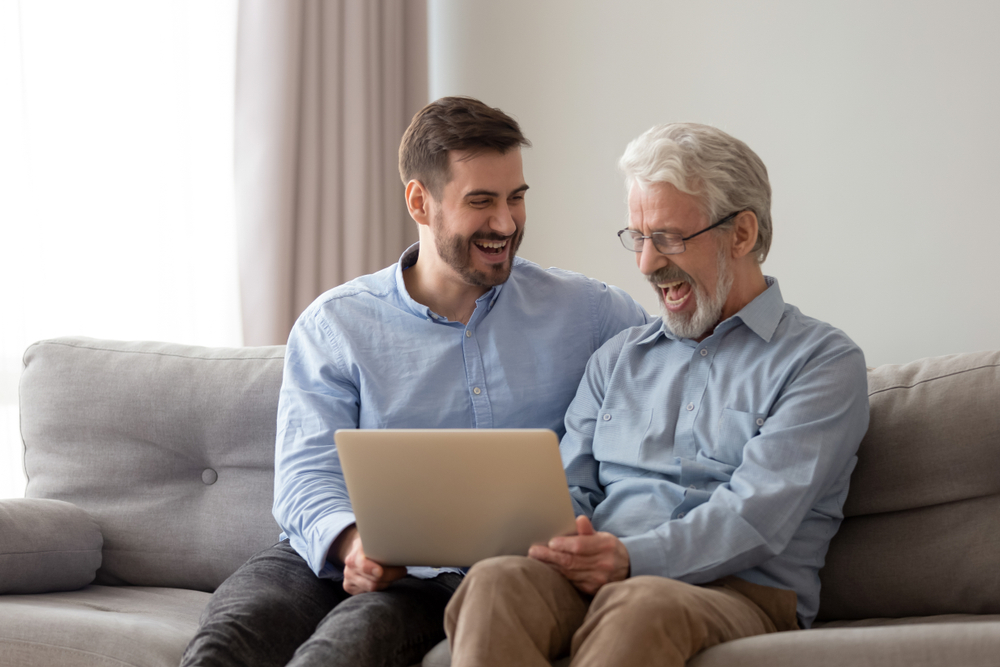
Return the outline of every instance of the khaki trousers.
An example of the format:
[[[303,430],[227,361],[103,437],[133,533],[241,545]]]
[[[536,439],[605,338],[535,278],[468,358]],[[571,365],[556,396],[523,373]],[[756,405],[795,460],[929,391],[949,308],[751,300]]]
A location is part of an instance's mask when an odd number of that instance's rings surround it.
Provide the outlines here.
[[[795,592],[756,585],[731,576],[699,587],[658,576],[639,576],[603,586],[593,598],[582,594],[554,568],[529,558],[508,556],[484,560],[471,569],[445,610],[445,629],[450,642],[453,667],[482,667],[491,666],[548,667],[553,660],[570,653],[573,667],[645,666],[681,666],[699,651],[723,642],[749,636],[797,628]]]

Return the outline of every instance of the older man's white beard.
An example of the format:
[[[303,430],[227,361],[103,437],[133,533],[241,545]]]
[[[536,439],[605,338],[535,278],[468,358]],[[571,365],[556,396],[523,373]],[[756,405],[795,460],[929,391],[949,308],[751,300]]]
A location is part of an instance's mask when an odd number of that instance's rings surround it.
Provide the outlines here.
[[[685,272],[678,269],[668,278],[658,278],[655,282],[661,283],[679,279],[687,280],[694,288],[697,306],[694,314],[675,313],[668,311],[663,303],[661,293],[661,311],[664,322],[673,334],[679,338],[698,339],[718,324],[721,318],[724,305],[733,283],[733,275],[724,250],[720,248],[717,257],[717,281],[714,295],[710,295],[701,283],[696,284]]]

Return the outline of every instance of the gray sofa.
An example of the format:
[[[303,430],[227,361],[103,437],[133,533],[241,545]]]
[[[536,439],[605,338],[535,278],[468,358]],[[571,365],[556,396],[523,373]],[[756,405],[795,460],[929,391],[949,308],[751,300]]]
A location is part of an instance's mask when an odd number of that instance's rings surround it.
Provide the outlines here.
[[[176,666],[211,591],[252,554],[274,543],[279,532],[270,513],[276,404],[284,348],[203,348],[160,343],[64,338],[36,343],[25,353],[20,393],[27,499],[0,500],[0,666]],[[870,371],[871,427],[861,447],[842,528],[832,544],[824,570],[822,604],[816,629],[746,639],[708,649],[688,663],[700,667],[731,665],[899,665],[1000,665],[1000,374],[1000,351],[919,360],[908,365],[879,367]],[[424,665],[448,664],[446,646],[438,646]]]

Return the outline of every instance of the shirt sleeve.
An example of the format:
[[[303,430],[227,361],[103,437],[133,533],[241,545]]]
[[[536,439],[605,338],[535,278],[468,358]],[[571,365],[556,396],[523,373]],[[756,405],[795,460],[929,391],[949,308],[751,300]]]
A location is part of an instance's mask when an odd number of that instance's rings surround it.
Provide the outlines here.
[[[782,552],[817,501],[849,469],[867,427],[869,414],[866,371],[862,353],[854,345],[841,345],[817,352],[780,394],[759,433],[744,445],[742,461],[728,482],[717,487],[707,501],[684,514],[671,518],[645,533],[620,538],[629,551],[632,576],[651,574],[699,584],[754,567]],[[592,456],[594,424],[602,403],[607,364],[591,364],[567,415],[567,434],[562,452],[576,509],[590,516],[604,495],[599,482],[599,464]]]
[[[599,462],[595,459],[592,447],[597,418],[604,399],[607,380],[610,376],[610,361],[616,359],[622,348],[621,342],[616,339],[609,342],[590,358],[577,392],[568,409],[565,419],[566,432],[560,443],[560,452],[575,514],[593,518],[595,508],[605,497],[604,490],[599,481]]]
[[[708,500],[681,517],[667,521],[647,533],[621,539],[629,551],[633,575],[656,574],[691,583],[703,583],[756,566],[782,552],[818,499],[850,466],[868,424],[869,412],[865,363],[861,351],[853,346],[838,346],[815,355],[778,397],[760,432],[745,444],[742,461],[729,482],[716,488]]]
[[[273,515],[292,545],[319,577],[340,578],[342,574],[339,567],[327,561],[328,550],[341,532],[355,522],[333,437],[334,430],[358,427],[359,411],[359,391],[342,360],[334,335],[318,310],[310,309],[295,323],[286,350],[283,380],[278,404]]]
[[[592,301],[594,308],[592,320],[595,324],[594,333],[594,350],[598,349],[606,342],[625,329],[649,323],[652,319],[641,305],[636,302],[628,293],[617,287],[593,281],[598,285]]]

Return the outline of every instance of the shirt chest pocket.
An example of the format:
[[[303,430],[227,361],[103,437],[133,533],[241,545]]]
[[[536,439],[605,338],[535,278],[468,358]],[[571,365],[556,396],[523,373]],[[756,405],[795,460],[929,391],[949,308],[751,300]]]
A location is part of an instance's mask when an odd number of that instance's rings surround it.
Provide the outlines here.
[[[651,423],[652,410],[634,410],[613,408],[611,409],[602,409],[598,415],[593,442],[594,457],[597,461],[630,466],[635,466],[638,461],[642,444]]]
[[[743,450],[748,441],[758,434],[765,421],[766,414],[758,413],[744,412],[726,408],[721,415],[714,445],[712,458],[737,467],[742,463],[743,455]]]

